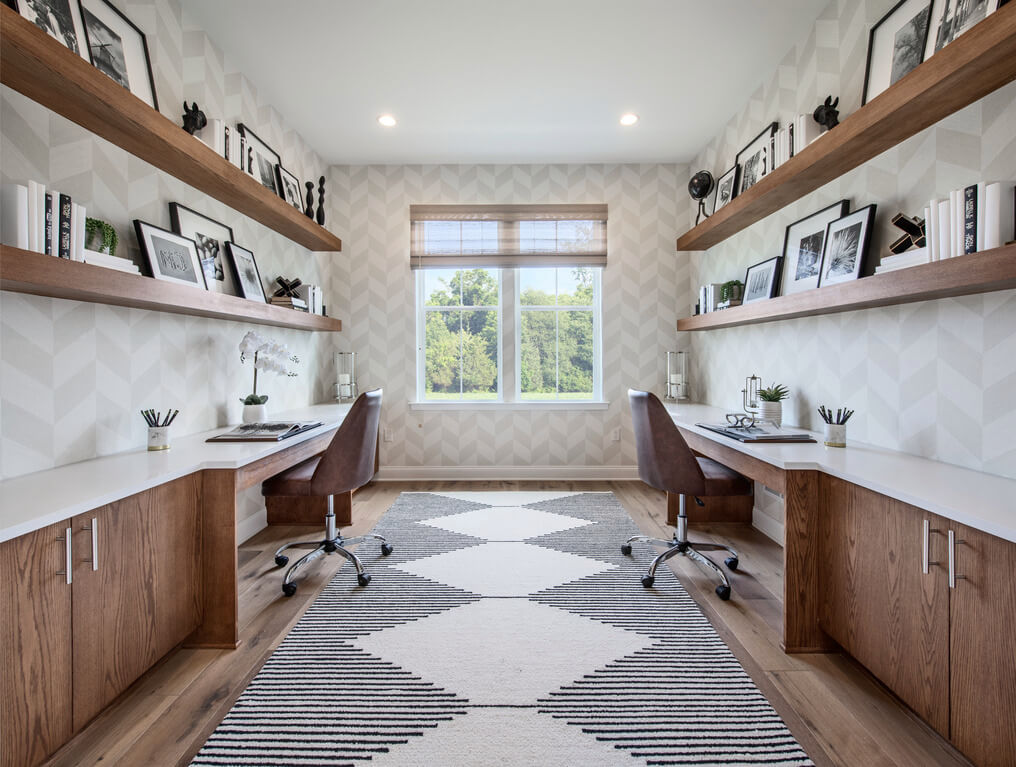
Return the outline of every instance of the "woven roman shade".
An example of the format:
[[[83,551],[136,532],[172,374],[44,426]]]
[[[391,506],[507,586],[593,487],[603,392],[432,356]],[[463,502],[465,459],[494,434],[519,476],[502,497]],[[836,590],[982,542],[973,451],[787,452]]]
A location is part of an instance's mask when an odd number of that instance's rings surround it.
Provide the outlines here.
[[[437,268],[507,268],[525,266],[605,266],[607,258],[607,204],[577,204],[573,205],[413,205],[410,209],[411,231],[410,266],[414,269]]]

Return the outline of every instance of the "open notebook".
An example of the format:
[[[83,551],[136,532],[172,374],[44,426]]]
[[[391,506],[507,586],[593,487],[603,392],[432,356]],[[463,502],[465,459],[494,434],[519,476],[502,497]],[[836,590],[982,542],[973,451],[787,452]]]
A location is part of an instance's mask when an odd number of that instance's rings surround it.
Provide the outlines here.
[[[263,422],[243,424],[226,433],[209,438],[205,442],[237,442],[260,441],[280,441],[322,425],[321,421],[309,421],[307,422]]]

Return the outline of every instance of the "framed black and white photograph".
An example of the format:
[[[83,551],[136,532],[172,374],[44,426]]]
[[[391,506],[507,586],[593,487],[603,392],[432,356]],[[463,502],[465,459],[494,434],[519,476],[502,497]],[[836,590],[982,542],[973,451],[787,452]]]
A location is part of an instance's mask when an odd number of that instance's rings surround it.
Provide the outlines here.
[[[250,175],[275,193],[279,194],[278,182],[276,176],[276,166],[281,164],[281,159],[279,155],[259,138],[255,133],[242,123],[239,123],[238,129],[244,141],[244,151],[246,155],[243,159],[243,169]]]
[[[872,204],[830,223],[827,228],[824,246],[820,286],[836,284],[857,279],[863,270],[875,217],[876,205]]]
[[[231,242],[226,242],[226,249],[232,272],[238,287],[238,293],[241,297],[261,303],[267,303],[267,299],[253,252]]]
[[[742,303],[746,304],[775,297],[779,284],[782,261],[782,256],[777,256],[749,267],[746,272],[744,294]]]
[[[937,0],[933,9],[924,58],[928,58],[995,11],[1002,3],[997,0]]]
[[[233,233],[231,228],[206,216],[175,202],[169,204],[173,231],[196,242],[201,265],[207,286],[210,291],[230,295],[238,295],[232,272],[226,265],[225,245],[233,240]]]
[[[89,56],[81,13],[77,0],[14,0],[14,8],[21,15],[87,61]]]
[[[773,122],[768,126],[742,150],[737,154],[735,164],[739,169],[738,194],[741,194],[767,175],[773,170],[771,153],[772,149],[772,138],[778,127],[778,122]]]
[[[304,211],[301,189],[301,182],[291,173],[285,169],[280,165],[276,165],[278,174],[279,194],[286,202],[294,207],[303,214]]]
[[[92,64],[154,109],[158,109],[150,57],[144,33],[107,0],[80,0],[79,4],[83,21],[88,52]]]
[[[932,14],[935,3],[931,0],[902,0],[871,29],[869,36],[865,80],[862,95],[862,105],[874,98],[923,62]]]
[[[713,198],[713,207],[712,214],[724,207],[736,196],[737,190],[737,175],[738,165],[735,166],[723,174],[716,183]]]
[[[818,287],[822,263],[822,255],[826,231],[829,224],[848,214],[849,202],[844,199],[787,226],[783,251],[784,257],[780,295],[787,295]]]
[[[134,225],[140,247],[146,259],[153,276],[157,279],[188,285],[207,290],[198,255],[196,243],[192,240],[175,233],[136,219]]]

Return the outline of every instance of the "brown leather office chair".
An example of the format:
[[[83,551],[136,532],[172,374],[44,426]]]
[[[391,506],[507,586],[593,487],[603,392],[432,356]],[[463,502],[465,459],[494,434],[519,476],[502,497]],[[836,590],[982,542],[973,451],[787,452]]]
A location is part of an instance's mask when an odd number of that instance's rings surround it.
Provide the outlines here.
[[[387,556],[393,550],[384,537],[373,534],[344,539],[336,528],[334,509],[334,495],[351,491],[367,483],[372,479],[382,395],[382,389],[377,389],[362,394],[356,399],[325,452],[299,464],[265,481],[262,486],[263,496],[327,496],[325,539],[321,541],[288,543],[277,550],[274,560],[279,567],[285,566],[290,559],[282,553],[290,547],[314,549],[296,561],[287,571],[281,588],[285,595],[292,596],[298,587],[292,579],[299,568],[325,554],[338,553],[354,564],[359,585],[366,586],[371,579],[356,556],[344,547],[370,538],[380,540],[382,554]]]
[[[740,474],[706,457],[696,456],[687,444],[669,413],[655,395],[646,391],[628,390],[635,437],[640,478],[654,488],[679,495],[679,512],[674,537],[669,541],[643,536],[631,536],[621,548],[624,555],[631,556],[633,541],[657,543],[667,546],[668,550],[654,558],[641,582],[647,588],[653,585],[656,570],[659,564],[679,554],[686,556],[718,574],[722,582],[715,590],[722,601],[730,598],[730,584],[723,570],[698,550],[728,552],[725,564],[732,572],[738,568],[738,555],[734,550],[718,544],[692,543],[687,538],[686,496],[691,494],[700,505],[704,505],[699,496],[751,495],[752,483]]]

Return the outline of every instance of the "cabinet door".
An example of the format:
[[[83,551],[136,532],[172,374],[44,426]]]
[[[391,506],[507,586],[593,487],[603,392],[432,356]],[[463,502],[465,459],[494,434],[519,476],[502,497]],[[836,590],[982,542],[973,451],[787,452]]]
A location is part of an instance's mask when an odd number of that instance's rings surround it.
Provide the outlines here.
[[[202,607],[200,581],[201,547],[200,500],[201,474],[194,474],[152,489],[151,506],[157,544],[155,584],[156,628],[155,657],[160,658],[185,639],[201,623]]]
[[[80,729],[155,662],[156,624],[155,577],[157,541],[151,507],[152,491],[146,491],[74,518],[75,552],[83,552],[75,569],[73,608],[74,639],[73,648],[73,692],[75,729]],[[94,567],[91,558],[93,535],[97,559]]]
[[[955,537],[955,586],[951,591],[951,739],[962,752],[980,767],[1016,764],[1016,598],[1016,544],[951,522]]]
[[[924,521],[929,523],[929,561],[945,561],[945,522],[935,516],[847,482],[822,475],[822,522],[820,579],[823,598],[820,626],[939,732],[947,736],[949,724],[949,603],[945,569],[931,564],[927,575],[923,571]]]
[[[37,764],[71,737],[72,730],[71,691],[71,589],[65,574],[67,552],[65,540],[67,523],[54,525],[0,544],[0,766],[11,767]]]

